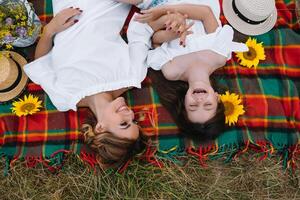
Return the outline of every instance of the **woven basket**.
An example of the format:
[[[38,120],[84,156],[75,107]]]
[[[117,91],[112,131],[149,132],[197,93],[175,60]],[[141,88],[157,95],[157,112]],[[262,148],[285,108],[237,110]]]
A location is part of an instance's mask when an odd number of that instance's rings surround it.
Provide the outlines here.
[[[41,27],[42,26],[40,20],[36,14],[35,13],[33,7],[27,0],[0,0],[0,4],[6,6],[22,5],[24,5],[27,11],[28,19],[28,23],[30,26],[34,24],[35,26],[32,36],[24,37],[23,38],[19,37],[20,38],[15,39],[12,45],[16,47],[26,47],[31,45],[35,42],[38,37],[40,33]]]

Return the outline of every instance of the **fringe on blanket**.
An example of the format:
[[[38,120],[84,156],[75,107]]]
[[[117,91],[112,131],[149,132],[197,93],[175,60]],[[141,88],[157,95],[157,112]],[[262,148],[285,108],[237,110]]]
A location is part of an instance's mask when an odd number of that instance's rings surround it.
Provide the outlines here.
[[[282,161],[283,166],[283,170],[290,170],[294,173],[299,166],[296,165],[300,163],[300,144],[295,144],[289,147],[285,145],[281,145],[282,148],[276,148],[269,142],[263,141],[259,141],[255,143],[251,143],[250,141],[246,141],[244,145],[236,144],[219,146],[214,144],[207,147],[200,146],[196,149],[192,147],[187,148],[187,152],[191,155],[197,157],[199,161],[200,166],[207,167],[206,160],[214,160],[224,158],[224,162],[227,163],[238,158],[240,156],[245,153],[249,150],[253,150],[255,153],[262,155],[256,160],[261,161],[265,159],[274,155],[279,156]]]
[[[186,148],[185,150],[174,147],[168,150],[162,151],[158,151],[156,147],[147,147],[143,154],[138,157],[139,160],[142,160],[156,167],[160,168],[164,167],[162,160],[166,159],[172,161],[177,164],[182,164],[178,158],[188,154],[197,157],[199,161],[199,165],[202,167],[207,167],[207,160],[214,160],[223,158],[225,163],[231,162],[249,150],[252,150],[261,156],[256,160],[261,161],[273,155],[279,155],[282,161],[283,170],[289,170],[293,173],[299,168],[300,158],[300,144],[295,144],[289,147],[281,144],[282,148],[275,148],[271,143],[264,141],[259,141],[254,144],[248,141],[243,145],[236,144],[219,146],[215,144],[205,147],[199,146],[198,148],[190,147]],[[41,156],[29,156],[24,158],[26,167],[31,168],[35,167],[37,164],[41,164],[49,170],[50,172],[55,173],[63,168],[64,161],[66,156],[73,153],[72,151],[64,150],[59,150],[46,159]],[[94,153],[81,152],[77,157],[84,163],[88,165],[92,171],[96,172],[98,163]],[[4,175],[7,176],[17,160],[19,160],[19,157],[11,157],[2,152],[0,156],[5,159]],[[131,160],[130,160],[122,166],[118,171],[118,173],[122,173],[127,169],[130,164]]]

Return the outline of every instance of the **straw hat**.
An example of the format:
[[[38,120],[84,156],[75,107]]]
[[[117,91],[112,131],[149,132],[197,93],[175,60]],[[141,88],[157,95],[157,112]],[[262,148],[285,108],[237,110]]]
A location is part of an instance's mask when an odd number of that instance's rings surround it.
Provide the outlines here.
[[[0,103],[5,102],[11,100],[16,97],[22,92],[25,87],[28,80],[28,78],[24,72],[23,70],[23,66],[27,63],[26,59],[17,53],[9,51],[1,51],[0,54],[3,54],[0,58]],[[4,56],[6,54],[10,55],[8,57]]]
[[[226,18],[229,23],[238,31],[247,35],[259,35],[267,32],[272,29],[276,22],[277,18],[277,10],[275,6],[275,0],[223,0],[223,11]]]

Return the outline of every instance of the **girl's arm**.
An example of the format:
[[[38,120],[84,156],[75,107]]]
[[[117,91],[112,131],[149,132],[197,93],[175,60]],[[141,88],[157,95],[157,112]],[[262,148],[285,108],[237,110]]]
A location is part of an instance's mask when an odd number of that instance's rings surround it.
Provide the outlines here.
[[[167,42],[175,39],[179,37],[179,34],[176,33],[172,31],[166,30],[165,31],[166,25],[167,24],[171,17],[175,17],[174,14],[166,14],[168,15],[164,15],[157,19],[157,20],[149,22],[148,24],[152,29],[154,32],[153,36],[152,37],[152,43],[154,48],[155,48],[161,45],[163,42]]]
[[[75,8],[70,7],[59,12],[44,28],[43,33],[37,45],[35,52],[35,59],[37,59],[45,55],[51,50],[53,45],[52,44],[54,35],[65,30],[66,29],[78,22],[78,20],[75,20],[71,18],[77,15],[79,15],[83,12],[78,8],[73,9]]]
[[[135,19],[140,22],[145,23],[154,20],[163,15],[167,14],[168,11],[173,13],[174,12],[178,12],[184,15],[188,15],[188,19],[198,20],[202,21],[202,22],[207,33],[211,33],[215,31],[218,26],[217,20],[214,15],[210,7],[204,5],[186,4],[178,4],[176,5],[166,5],[153,8],[152,8],[148,10],[142,10],[143,15],[138,15]]]
[[[154,45],[155,43],[154,48],[157,47],[157,46],[162,44],[162,43],[171,41],[180,37],[179,35],[173,32],[165,30],[160,30],[156,32],[155,32],[152,37],[152,42]]]

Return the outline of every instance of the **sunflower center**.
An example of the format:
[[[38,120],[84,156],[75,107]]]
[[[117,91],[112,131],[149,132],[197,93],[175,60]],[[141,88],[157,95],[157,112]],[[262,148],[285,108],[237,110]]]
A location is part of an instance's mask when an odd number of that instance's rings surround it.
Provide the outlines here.
[[[244,58],[248,60],[254,60],[257,56],[256,50],[252,47],[248,47],[249,49],[249,51],[243,53]]]
[[[233,114],[234,112],[234,106],[231,102],[227,102],[227,101],[223,103],[225,108],[225,116],[228,116]]]
[[[27,103],[23,105],[22,105],[20,109],[21,109],[22,112],[27,112],[31,111],[35,108],[35,104],[31,103]]]

